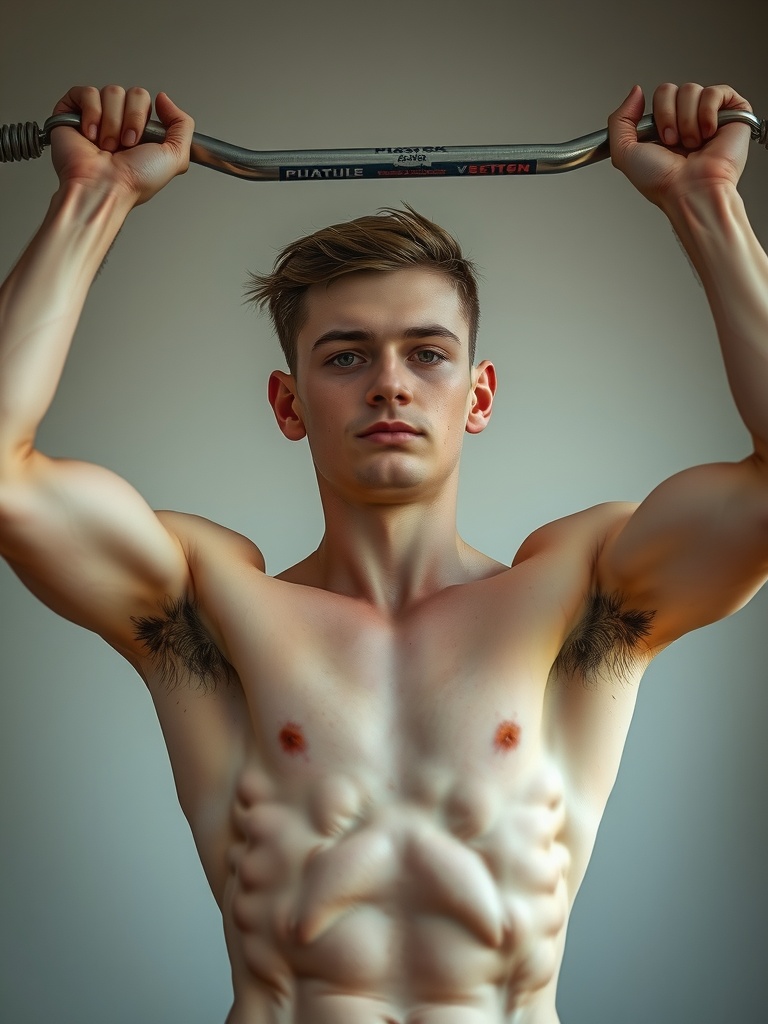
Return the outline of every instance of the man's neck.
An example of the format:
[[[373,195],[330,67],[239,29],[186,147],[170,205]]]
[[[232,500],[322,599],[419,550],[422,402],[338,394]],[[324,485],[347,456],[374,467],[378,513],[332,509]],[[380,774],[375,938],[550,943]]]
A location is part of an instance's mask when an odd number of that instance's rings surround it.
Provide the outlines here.
[[[472,548],[461,539],[456,528],[454,503],[421,503],[397,505],[352,506],[335,497],[323,496],[326,531],[316,551],[299,564],[281,574],[281,578],[359,599],[394,616],[445,588],[493,575],[505,567]]]

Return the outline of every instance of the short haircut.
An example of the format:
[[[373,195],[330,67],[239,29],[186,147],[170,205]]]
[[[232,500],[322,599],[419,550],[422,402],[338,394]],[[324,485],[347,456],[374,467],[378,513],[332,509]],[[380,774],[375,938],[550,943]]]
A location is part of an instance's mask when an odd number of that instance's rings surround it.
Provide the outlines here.
[[[267,306],[290,371],[295,374],[297,363],[297,336],[307,316],[303,297],[311,285],[329,282],[347,273],[365,270],[387,271],[411,268],[431,269],[445,274],[453,283],[459,297],[461,310],[468,324],[470,366],[474,363],[479,313],[477,271],[473,263],[464,257],[457,240],[444,229],[404,204],[405,209],[381,208],[378,213],[321,229],[286,246],[279,254],[270,275],[251,275],[245,298],[263,309]]]

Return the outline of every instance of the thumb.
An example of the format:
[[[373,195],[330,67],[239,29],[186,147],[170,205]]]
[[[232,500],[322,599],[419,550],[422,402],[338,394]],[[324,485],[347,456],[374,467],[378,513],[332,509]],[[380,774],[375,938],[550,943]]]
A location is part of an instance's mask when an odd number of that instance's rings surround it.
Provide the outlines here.
[[[159,92],[155,101],[155,109],[160,120],[166,128],[165,144],[172,148],[179,154],[186,154],[187,159],[194,129],[194,120],[180,108],[176,106],[166,93]]]
[[[642,88],[639,85],[635,85],[621,104],[609,117],[608,124],[612,155],[615,156],[637,142],[637,124],[643,115],[645,106],[645,100]]]

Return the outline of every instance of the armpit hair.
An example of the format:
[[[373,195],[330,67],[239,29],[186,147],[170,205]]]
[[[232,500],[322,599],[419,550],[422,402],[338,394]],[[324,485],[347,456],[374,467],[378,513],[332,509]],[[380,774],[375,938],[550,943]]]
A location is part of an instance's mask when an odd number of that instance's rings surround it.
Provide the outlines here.
[[[590,596],[585,614],[566,639],[555,663],[555,670],[571,676],[580,676],[584,682],[593,682],[605,675],[627,679],[643,652],[640,646],[642,640],[649,636],[656,611],[627,608],[625,600],[620,593],[607,594],[596,591]]]
[[[234,669],[220,651],[200,619],[195,604],[186,598],[173,599],[167,598],[162,605],[162,615],[132,618],[136,638],[143,643],[151,659],[157,667],[162,682],[171,690],[183,682],[189,683],[194,679],[204,691],[213,691],[221,680],[230,681],[234,676]]]

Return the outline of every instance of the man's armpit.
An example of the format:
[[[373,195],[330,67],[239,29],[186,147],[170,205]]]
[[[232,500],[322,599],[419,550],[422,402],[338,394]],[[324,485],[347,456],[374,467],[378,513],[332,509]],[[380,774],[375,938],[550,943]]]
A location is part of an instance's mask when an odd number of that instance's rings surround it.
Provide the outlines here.
[[[566,639],[555,663],[555,670],[569,676],[579,676],[586,682],[594,682],[600,677],[628,678],[639,658],[648,655],[642,643],[651,633],[655,610],[627,608],[625,600],[618,592],[607,594],[597,591],[590,596],[584,616]]]
[[[162,603],[160,615],[132,618],[135,639],[142,644],[165,686],[171,689],[184,682],[189,683],[194,679],[204,691],[213,691],[221,680],[228,682],[234,677],[234,669],[221,652],[200,619],[195,604],[186,598],[167,599]]]

